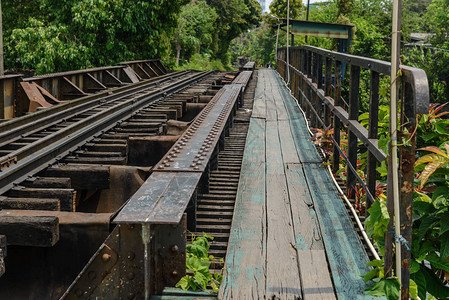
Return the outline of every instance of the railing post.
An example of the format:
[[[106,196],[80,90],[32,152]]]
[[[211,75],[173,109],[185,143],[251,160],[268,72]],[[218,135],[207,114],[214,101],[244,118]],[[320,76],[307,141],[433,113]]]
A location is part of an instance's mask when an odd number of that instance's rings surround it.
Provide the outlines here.
[[[334,174],[339,170],[340,154],[338,148],[340,145],[340,133],[341,123],[338,117],[334,115],[333,121],[334,135],[334,139],[337,145],[333,145],[333,156],[332,167]],[[341,61],[335,60],[335,74],[334,72],[335,79],[335,105],[342,107],[341,94],[341,71],[342,65]]]
[[[404,83],[402,91],[401,127],[402,134],[399,136],[405,136],[408,142],[403,142],[400,148],[399,164],[400,186],[400,220],[401,236],[405,239],[405,243],[401,243],[401,274],[402,294],[409,295],[410,267],[412,233],[412,218],[414,171],[415,158],[416,138],[415,131],[416,125],[416,109],[411,85],[408,83]]]
[[[326,56],[325,63],[325,81],[324,85],[325,96],[327,96],[332,97],[332,62],[331,58],[327,57]],[[330,115],[330,111],[329,107],[325,104],[324,111],[324,122],[327,127],[331,124]]]
[[[349,199],[355,199],[355,193],[356,177],[352,170],[350,169],[349,164],[353,165],[353,168],[357,170],[357,151],[358,147],[357,144],[358,140],[356,135],[348,127],[348,160],[349,158],[347,169],[347,183],[346,185]],[[359,95],[360,73],[360,67],[351,65],[350,72],[350,78],[349,111],[349,120],[353,120],[358,121],[359,111]]]
[[[317,104],[317,97],[314,92],[312,94],[312,89],[308,89],[310,90],[310,94],[309,98],[311,106],[310,112],[312,113],[310,115],[311,125],[313,128],[317,128],[317,117],[314,112],[313,114],[313,110],[314,108],[316,112]],[[317,83],[317,78],[318,62],[317,57],[318,57],[317,53],[312,53],[312,59],[311,78],[313,83]]]
[[[379,98],[379,73],[371,70],[370,75],[370,93],[369,112],[369,116],[368,139],[377,139],[378,131],[378,120]],[[367,185],[369,190],[371,194],[375,197],[376,187],[376,177],[377,173],[376,169],[377,165],[377,160],[373,154],[368,150],[367,167]],[[372,204],[367,197],[365,205],[365,216],[368,216],[367,210],[369,209]]]
[[[323,87],[323,59],[322,55],[318,55],[317,60],[317,87],[318,89],[322,89]],[[316,108],[319,118],[321,119],[323,118],[323,114],[322,109],[323,111],[322,102],[322,101],[320,97],[316,96],[317,106],[317,108]],[[317,123],[317,127],[318,127],[320,123]]]

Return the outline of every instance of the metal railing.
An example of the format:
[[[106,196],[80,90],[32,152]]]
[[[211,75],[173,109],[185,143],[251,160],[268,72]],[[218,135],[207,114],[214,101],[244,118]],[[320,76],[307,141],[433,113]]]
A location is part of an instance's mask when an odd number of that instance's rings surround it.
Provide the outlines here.
[[[310,46],[289,47],[289,67],[286,62],[286,47],[278,50],[277,70],[288,82],[290,89],[309,119],[313,128],[334,129],[331,138],[333,145],[332,169],[336,173],[340,167],[340,159],[345,160],[347,176],[346,185],[349,198],[354,198],[357,181],[366,190],[366,210],[375,201],[377,165],[387,159],[387,154],[378,146],[379,94],[381,76],[390,76],[390,63],[383,61],[336,52]],[[417,118],[417,114],[429,113],[429,91],[427,77],[423,70],[401,65],[400,88],[400,123],[398,135],[407,142],[400,143],[398,168],[393,168],[391,162],[388,165],[387,190],[387,206],[391,217],[389,231],[391,231],[393,217],[393,203],[391,195],[392,187],[391,175],[394,171],[399,172],[400,183],[401,234],[407,241],[411,241],[412,217],[410,212],[412,208]],[[360,104],[361,72],[369,72],[369,120],[367,129],[359,122]],[[410,252],[407,245],[402,245],[402,283],[409,279]],[[357,173],[357,159],[359,151],[367,151],[366,180]],[[387,233],[385,256],[386,269],[392,265],[392,236]],[[348,138],[346,151],[342,148],[341,134],[342,130],[346,131]],[[343,76],[346,71],[347,64],[350,77],[343,80]],[[342,98],[343,91],[346,91],[347,101]]]

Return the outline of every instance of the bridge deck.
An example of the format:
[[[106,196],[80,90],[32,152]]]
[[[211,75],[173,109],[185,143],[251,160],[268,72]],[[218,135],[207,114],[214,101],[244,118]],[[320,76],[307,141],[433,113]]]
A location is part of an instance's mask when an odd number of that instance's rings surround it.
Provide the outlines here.
[[[322,162],[313,145],[302,114],[280,78],[274,70],[262,69],[259,73],[254,105],[246,145],[226,261],[226,273],[218,299],[357,299],[370,298],[363,294],[364,284],[360,275],[370,270],[365,266],[369,259],[354,229],[350,218],[326,168],[321,166]]]

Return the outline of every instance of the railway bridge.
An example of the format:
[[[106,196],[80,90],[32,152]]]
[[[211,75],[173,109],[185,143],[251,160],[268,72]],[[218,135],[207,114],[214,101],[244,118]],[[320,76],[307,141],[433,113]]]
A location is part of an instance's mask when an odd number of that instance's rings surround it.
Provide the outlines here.
[[[23,115],[0,123],[0,299],[185,299],[208,298],[233,299],[371,299],[363,293],[366,284],[359,275],[370,271],[367,262],[379,255],[364,231],[365,212],[355,211],[353,203],[355,186],[360,184],[367,192],[366,208],[375,200],[376,168],[387,156],[378,146],[379,79],[390,73],[390,63],[306,46],[288,49],[279,49],[276,69],[257,69],[251,61],[239,72],[169,72],[157,61],[127,62],[117,67],[51,75],[32,79],[22,79],[13,84],[17,97],[4,96],[3,115],[12,115],[20,109]],[[224,275],[219,291],[184,291],[174,286],[186,273],[187,248],[193,237],[205,233],[213,237],[208,254],[213,256],[207,264],[211,272]],[[422,70],[403,67],[401,94],[401,129],[414,132],[416,113],[427,113],[429,104],[427,78]],[[399,170],[402,185],[413,180],[414,139],[411,135],[410,142],[401,147]],[[327,158],[311,140],[312,130],[333,128],[331,164],[324,163]],[[369,75],[369,125],[366,129],[359,121],[360,79],[364,73]],[[410,189],[401,189],[403,237],[410,240],[411,220],[405,211],[413,198]],[[357,154],[360,150],[368,154],[367,179],[357,174]],[[341,168],[341,161],[345,161],[347,182],[331,174]],[[403,271],[406,277],[410,255],[404,246]],[[349,65],[349,78],[342,80],[342,65]],[[347,148],[340,139],[342,131],[348,134]]]

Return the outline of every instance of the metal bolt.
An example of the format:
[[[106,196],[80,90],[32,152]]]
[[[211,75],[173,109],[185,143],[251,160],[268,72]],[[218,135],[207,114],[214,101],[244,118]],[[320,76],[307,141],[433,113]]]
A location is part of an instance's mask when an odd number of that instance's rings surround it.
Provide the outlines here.
[[[171,248],[172,252],[173,252],[177,253],[179,249],[177,245],[173,245]]]
[[[172,273],[173,276],[177,276],[178,274],[178,273],[175,269]]]
[[[104,262],[108,262],[110,260],[111,256],[111,255],[106,253],[102,255],[102,259]]]
[[[128,253],[127,257],[130,261],[134,260],[135,256],[135,253],[131,251],[131,252]]]
[[[127,276],[129,280],[133,280],[135,278],[135,274],[132,272],[130,272],[130,274],[129,272]]]
[[[95,271],[90,271],[88,274],[89,279],[92,280],[96,278],[96,276],[97,276]]]

